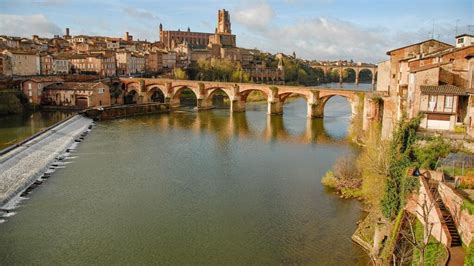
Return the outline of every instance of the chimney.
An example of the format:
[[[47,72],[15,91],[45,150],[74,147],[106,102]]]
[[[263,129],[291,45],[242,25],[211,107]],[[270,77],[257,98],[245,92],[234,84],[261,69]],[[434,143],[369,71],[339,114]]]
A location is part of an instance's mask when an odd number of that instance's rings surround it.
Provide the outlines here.
[[[69,36],[70,32],[69,28],[66,28],[66,36]]]

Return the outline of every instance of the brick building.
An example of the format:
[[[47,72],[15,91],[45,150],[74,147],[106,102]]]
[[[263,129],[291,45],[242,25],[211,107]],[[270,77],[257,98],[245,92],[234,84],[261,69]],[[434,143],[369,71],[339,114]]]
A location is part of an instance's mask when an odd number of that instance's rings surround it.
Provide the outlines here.
[[[105,83],[99,82],[58,82],[44,87],[41,96],[41,104],[47,106],[52,106],[75,109],[83,109],[102,106],[111,106],[110,88]]]

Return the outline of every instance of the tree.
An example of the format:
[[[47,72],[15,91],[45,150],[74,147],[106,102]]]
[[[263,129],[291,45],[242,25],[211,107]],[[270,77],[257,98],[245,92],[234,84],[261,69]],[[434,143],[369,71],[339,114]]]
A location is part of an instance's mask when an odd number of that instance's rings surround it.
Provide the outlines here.
[[[425,265],[425,253],[428,246],[430,242],[431,234],[435,224],[431,222],[429,218],[432,211],[434,211],[436,203],[439,198],[439,193],[434,193],[432,194],[434,198],[430,201],[428,195],[424,193],[422,193],[418,196],[422,198],[421,203],[418,199],[416,213],[417,217],[406,215],[404,223],[405,222],[407,226],[407,230],[402,230],[401,233],[403,239],[407,241],[412,247],[414,249],[418,250],[420,256],[419,261],[419,265],[421,266]],[[422,223],[423,231],[422,229],[421,239],[417,229],[419,225],[418,219],[420,219]],[[426,193],[430,193],[429,191]]]
[[[121,86],[111,86],[110,92],[111,98],[115,99],[115,105],[117,102],[118,98],[122,95],[122,91],[120,87]]]
[[[174,75],[175,79],[185,80],[189,78],[188,77],[185,71],[181,68],[175,68],[174,71]]]

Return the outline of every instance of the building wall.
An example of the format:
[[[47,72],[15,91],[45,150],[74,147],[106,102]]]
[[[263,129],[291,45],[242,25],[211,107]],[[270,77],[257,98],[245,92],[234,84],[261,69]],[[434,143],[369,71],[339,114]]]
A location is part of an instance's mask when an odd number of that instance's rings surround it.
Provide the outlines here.
[[[68,74],[70,70],[70,65],[68,60],[66,59],[53,59],[53,73],[56,74]]]
[[[17,54],[13,53],[12,55],[11,53],[12,74],[21,76],[26,75],[37,75],[40,73],[40,69],[39,64],[40,66],[39,56],[35,54]]]

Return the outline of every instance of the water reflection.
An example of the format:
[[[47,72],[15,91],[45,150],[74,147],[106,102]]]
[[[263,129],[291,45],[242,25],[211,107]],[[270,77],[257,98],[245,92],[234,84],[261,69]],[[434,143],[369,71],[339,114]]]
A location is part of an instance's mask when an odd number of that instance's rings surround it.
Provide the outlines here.
[[[39,112],[28,112],[21,114],[0,116],[0,150],[21,141],[45,128],[50,126],[64,119],[73,114],[72,112],[46,111]]]
[[[228,140],[234,137],[250,139],[261,139],[267,142],[281,142],[301,144],[326,144],[330,143],[339,144],[347,144],[347,130],[350,120],[348,115],[337,114],[338,116],[329,116],[324,119],[308,119],[304,116],[305,112],[301,110],[303,108],[296,108],[302,113],[301,117],[295,117],[291,112],[291,120],[284,115],[266,115],[264,111],[265,104],[259,104],[259,106],[255,105],[244,113],[231,113],[227,110],[216,110],[200,112],[180,111],[158,117],[146,117],[136,118],[141,120],[149,126],[156,127],[157,130],[170,132],[178,130],[189,130],[196,134],[201,135],[212,134],[222,140]],[[300,107],[305,103],[300,101],[296,101],[289,104],[288,108]],[[132,121],[128,121],[132,125]]]

